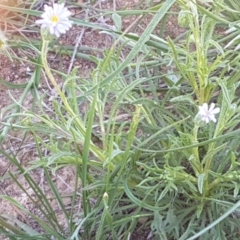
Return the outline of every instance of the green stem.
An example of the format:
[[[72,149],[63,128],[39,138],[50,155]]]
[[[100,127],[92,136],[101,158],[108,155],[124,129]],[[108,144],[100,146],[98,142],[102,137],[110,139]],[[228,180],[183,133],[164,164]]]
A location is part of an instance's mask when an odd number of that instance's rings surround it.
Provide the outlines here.
[[[198,143],[198,136],[197,138],[199,126],[197,125],[196,125],[193,130],[193,136],[194,140],[193,141],[194,144]],[[193,148],[193,153],[195,157],[198,161],[200,164],[199,157],[198,147],[194,147],[196,148]]]
[[[204,166],[204,171],[207,172],[210,170],[212,164],[213,156],[214,155],[210,155],[209,158],[206,159],[205,168]],[[216,144],[214,143],[216,142],[212,143],[211,143],[209,147],[208,152],[213,150],[214,149]]]
[[[201,173],[202,173],[202,167],[200,162],[199,155],[198,147],[194,147],[192,150],[192,154],[194,157],[195,158],[190,160],[192,161],[189,161],[191,165],[194,170],[195,174],[197,175]],[[193,144],[197,144],[198,142],[198,132],[199,126],[196,125],[193,130]]]
[[[67,111],[71,116],[74,120],[75,118],[78,128],[82,135],[84,137],[86,133],[86,130],[84,125],[80,118],[74,112],[70,106],[67,99],[64,94],[61,90],[52,74],[50,69],[48,65],[47,58],[48,49],[49,41],[44,39],[43,42],[41,51],[42,59],[42,63],[45,70],[46,74],[50,80],[55,89],[63,102],[64,105]],[[103,161],[105,161],[105,157],[102,153],[100,149],[92,143],[91,142],[90,147],[91,151],[100,159]]]

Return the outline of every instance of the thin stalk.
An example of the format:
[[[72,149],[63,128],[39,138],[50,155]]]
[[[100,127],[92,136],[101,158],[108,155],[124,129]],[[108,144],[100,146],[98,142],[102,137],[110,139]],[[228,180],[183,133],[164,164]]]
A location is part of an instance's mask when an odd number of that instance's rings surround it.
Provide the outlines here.
[[[193,133],[194,143],[198,143],[198,135],[197,137],[198,133],[199,126],[196,125],[193,130]],[[200,163],[199,158],[198,146],[197,148],[196,146],[193,150],[193,153],[198,162]]]
[[[64,94],[61,90],[52,74],[50,69],[48,65],[47,58],[48,46],[50,41],[44,39],[41,51],[42,59],[42,63],[45,70],[46,74],[50,80],[55,89],[63,102],[64,105],[67,111],[75,120],[78,126],[78,128],[84,138],[86,134],[86,130],[85,127],[83,123],[80,119],[79,116],[76,115],[70,106],[67,99]],[[91,150],[97,157],[103,161],[105,160],[105,158],[104,154],[102,154],[100,149],[92,143],[91,144]]]
[[[210,169],[212,164],[213,156],[214,155],[210,155],[208,159],[206,161],[204,169],[204,172],[208,172]],[[215,143],[211,143],[209,147],[208,152],[214,150],[212,149],[216,149],[215,148],[216,143],[214,142]]]

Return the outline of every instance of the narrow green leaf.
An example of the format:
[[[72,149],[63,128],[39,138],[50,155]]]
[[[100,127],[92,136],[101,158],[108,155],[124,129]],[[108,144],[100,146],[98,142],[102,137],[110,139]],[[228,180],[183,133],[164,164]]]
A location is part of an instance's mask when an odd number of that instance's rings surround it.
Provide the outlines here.
[[[196,239],[201,236],[206,232],[212,228],[216,225],[218,224],[226,218],[238,208],[240,207],[240,201],[239,201],[231,207],[228,211],[223,214],[217,219],[213,222],[209,224],[209,225],[193,236],[187,239],[188,240],[192,240]]]
[[[125,59],[123,63],[112,73],[107,77],[100,83],[100,87],[104,87],[103,86],[111,81],[121,72],[126,68],[142,48],[147,41],[149,40],[150,36],[150,35],[158,24],[159,24],[159,21],[164,17],[167,12],[175,2],[177,0],[166,0],[164,4],[162,6],[156,13],[151,21],[137,42],[128,55]],[[96,86],[92,89],[88,91],[94,91],[92,90],[96,88]]]
[[[113,13],[112,16],[112,18],[116,27],[117,30],[120,31],[121,31],[122,25],[122,21],[121,16],[116,13]]]
[[[203,192],[204,182],[206,174],[204,172],[203,174],[199,174],[198,177],[198,189],[201,195]]]

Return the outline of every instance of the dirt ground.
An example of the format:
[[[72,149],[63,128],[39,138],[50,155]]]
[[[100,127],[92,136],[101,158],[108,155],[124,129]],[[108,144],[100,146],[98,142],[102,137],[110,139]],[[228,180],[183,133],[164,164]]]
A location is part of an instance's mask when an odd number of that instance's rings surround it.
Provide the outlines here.
[[[112,45],[113,41],[109,35],[101,33],[99,30],[89,29],[85,29],[79,26],[74,26],[67,34],[59,39],[59,43],[74,46],[79,45],[79,47],[92,47],[103,50],[108,48]],[[16,60],[11,61],[8,57],[0,54],[0,78],[10,83],[18,84],[27,83],[34,68],[31,64]],[[21,191],[17,185],[7,176],[9,171],[14,172],[14,167],[0,154],[0,195],[7,195],[13,198],[34,213],[38,209],[33,209],[27,195]],[[10,132],[6,140],[1,147],[13,152],[18,151],[17,157],[20,163],[24,166],[38,157],[31,138],[21,146],[22,136],[17,132]],[[49,63],[52,68],[66,73],[75,66],[79,66],[79,75],[84,77],[89,76],[91,70],[95,67],[93,63],[76,57],[72,63],[70,56],[60,56],[53,53],[49,55]],[[61,193],[66,195],[73,190],[75,177],[74,168],[70,167],[66,167],[57,171],[53,179]],[[110,10],[131,9],[138,8],[138,0],[118,0],[114,1],[100,0],[95,3],[94,7],[99,9]],[[6,107],[10,105],[13,101],[9,93],[17,100],[21,95],[23,89],[15,90],[7,88],[4,84],[0,83],[0,92],[1,96],[0,107],[1,114]],[[177,26],[177,15],[169,15],[166,28],[165,37],[169,36],[174,39],[185,30]],[[22,27],[12,25],[6,30],[6,34],[9,38],[16,39],[24,34],[31,37],[36,38],[40,37],[37,32],[28,32]],[[21,212],[6,201],[0,200],[0,216],[5,214],[20,219],[25,219]],[[75,18],[82,19],[95,15],[97,13],[92,9],[85,11],[82,7],[70,6],[69,8]],[[50,190],[49,186],[45,186],[45,177],[42,169],[34,170],[34,178],[45,193],[50,196]],[[110,28],[114,25],[111,17],[105,17],[91,18],[91,21]],[[40,94],[47,93],[51,95],[52,91],[52,87],[43,76],[39,88]],[[145,28],[152,16],[145,16],[135,31],[140,34]],[[26,53],[19,49],[9,49],[10,54],[26,59]],[[134,17],[123,17],[123,30],[125,30],[134,19]],[[31,189],[27,184],[21,175],[18,180],[29,190],[29,195],[33,194]],[[25,107],[30,107],[33,100],[29,94],[24,104]],[[53,208],[58,210],[58,204],[53,202]],[[147,6],[149,1],[143,1],[142,6]],[[70,199],[66,197],[66,204],[70,203]],[[34,57],[30,50],[27,55]],[[102,53],[96,52],[96,53],[90,52],[97,56]],[[59,70],[59,56],[61,59],[61,65]],[[34,23],[34,18],[30,18],[31,23]],[[60,223],[63,216],[59,215]],[[139,235],[138,239],[146,239],[146,237],[141,238]],[[0,239],[6,239],[4,236],[0,237]],[[0,129],[3,128],[0,121]],[[91,3],[84,2],[86,5]],[[89,54],[86,50],[84,53]],[[160,31],[160,28],[155,30]]]

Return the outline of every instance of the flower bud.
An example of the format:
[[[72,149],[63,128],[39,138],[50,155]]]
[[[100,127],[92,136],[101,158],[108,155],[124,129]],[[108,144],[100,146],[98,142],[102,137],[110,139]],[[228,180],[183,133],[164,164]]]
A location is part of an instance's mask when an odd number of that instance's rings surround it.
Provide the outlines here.
[[[105,192],[103,195],[103,201],[105,208],[108,208],[108,203],[109,197],[107,193]]]
[[[178,18],[178,25],[181,27],[188,28],[191,20],[192,19],[192,15],[191,12],[185,10],[181,10],[179,13]]]

